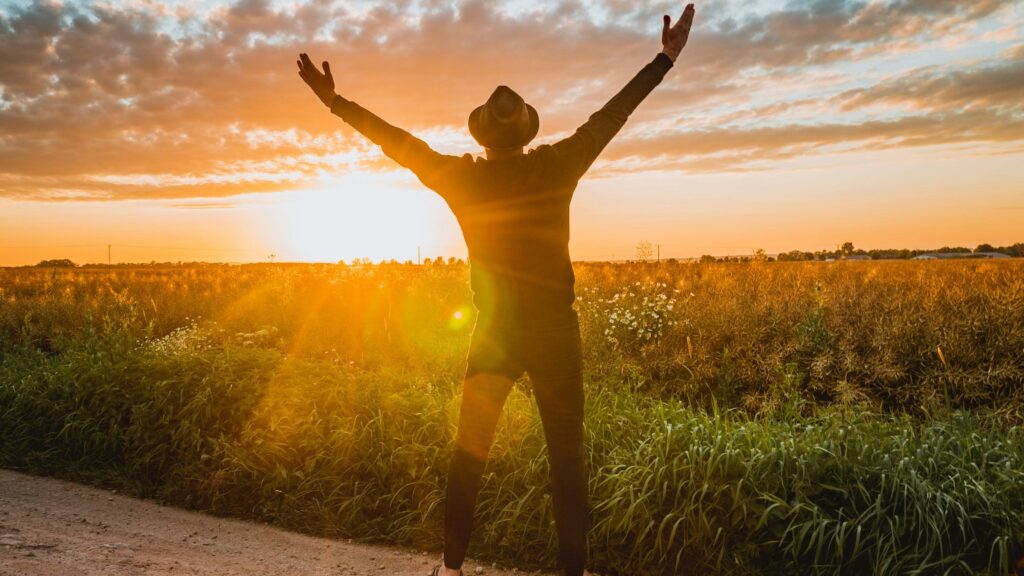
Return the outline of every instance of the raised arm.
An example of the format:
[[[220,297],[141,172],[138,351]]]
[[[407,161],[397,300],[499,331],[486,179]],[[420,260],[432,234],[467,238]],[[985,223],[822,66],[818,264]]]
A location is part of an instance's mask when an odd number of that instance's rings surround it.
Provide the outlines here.
[[[424,142],[406,131],[392,125],[355,103],[336,94],[333,76],[328,62],[324,61],[322,74],[312,62],[306,53],[302,53],[297,63],[300,76],[326,106],[334,113],[374,143],[381,147],[383,153],[401,165],[415,173],[423,183],[432,188],[440,186],[445,176],[449,174],[461,158],[440,154],[432,149]]]
[[[663,50],[643,68],[612,98],[572,135],[556,143],[552,146],[561,162],[561,166],[573,177],[581,177],[605,147],[624,125],[629,116],[661,81],[685,47],[695,12],[694,4],[688,4],[679,20],[672,26],[670,16],[664,15],[662,37]]]

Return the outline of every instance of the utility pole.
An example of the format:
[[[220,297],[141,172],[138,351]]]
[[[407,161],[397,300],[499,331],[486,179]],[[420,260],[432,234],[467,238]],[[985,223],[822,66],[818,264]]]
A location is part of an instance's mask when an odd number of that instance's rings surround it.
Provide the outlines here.
[[[657,262],[660,263],[660,244],[658,244],[657,247]]]
[[[419,246],[417,246],[417,265],[420,265],[421,263],[421,247]]]
[[[108,267],[112,266],[111,265],[111,246],[112,245],[108,244]]]

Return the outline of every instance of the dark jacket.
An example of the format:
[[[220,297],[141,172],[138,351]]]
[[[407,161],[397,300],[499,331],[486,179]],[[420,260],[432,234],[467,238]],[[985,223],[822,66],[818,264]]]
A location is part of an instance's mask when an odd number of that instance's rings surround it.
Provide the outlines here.
[[[330,110],[380,147],[387,156],[416,174],[421,182],[444,198],[459,222],[468,247],[474,303],[483,316],[499,323],[529,324],[553,320],[570,311],[574,296],[574,277],[569,254],[569,206],[578,181],[644,98],[659,84],[673,63],[665,54],[661,53],[572,135],[551,145],[541,145],[525,154],[494,160],[440,154],[407,132],[393,126],[357,104],[337,96]]]

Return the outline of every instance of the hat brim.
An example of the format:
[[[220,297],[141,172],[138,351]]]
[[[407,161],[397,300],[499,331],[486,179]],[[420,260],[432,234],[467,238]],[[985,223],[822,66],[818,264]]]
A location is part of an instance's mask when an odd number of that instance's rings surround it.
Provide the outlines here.
[[[529,104],[524,103],[527,109],[529,118],[528,123],[512,124],[500,126],[496,129],[481,124],[480,117],[487,105],[482,105],[473,110],[469,117],[469,130],[474,139],[484,147],[495,150],[510,149],[524,147],[535,138],[539,131],[539,116],[535,108]]]

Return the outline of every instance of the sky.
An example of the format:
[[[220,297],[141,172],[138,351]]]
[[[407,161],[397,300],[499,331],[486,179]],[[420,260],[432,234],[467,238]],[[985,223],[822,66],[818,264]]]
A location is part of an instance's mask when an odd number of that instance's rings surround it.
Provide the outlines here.
[[[467,116],[499,83],[511,86],[540,111],[540,134],[530,147],[567,137],[660,51],[661,14],[680,15],[683,2],[623,0],[400,0],[378,1],[165,0],[0,2],[0,265],[31,264],[48,257],[97,262],[114,261],[317,261],[466,256],[457,223],[442,201],[326,109],[296,75],[296,53],[331,62],[339,93],[420,137],[441,153],[483,154],[466,129]],[[1024,239],[1024,0],[722,0],[700,2],[688,46],[663,82],[639,108],[581,182],[573,199],[571,253],[576,260],[629,259],[641,240],[660,246],[662,258],[828,249],[848,240],[860,248],[1006,245]]]

